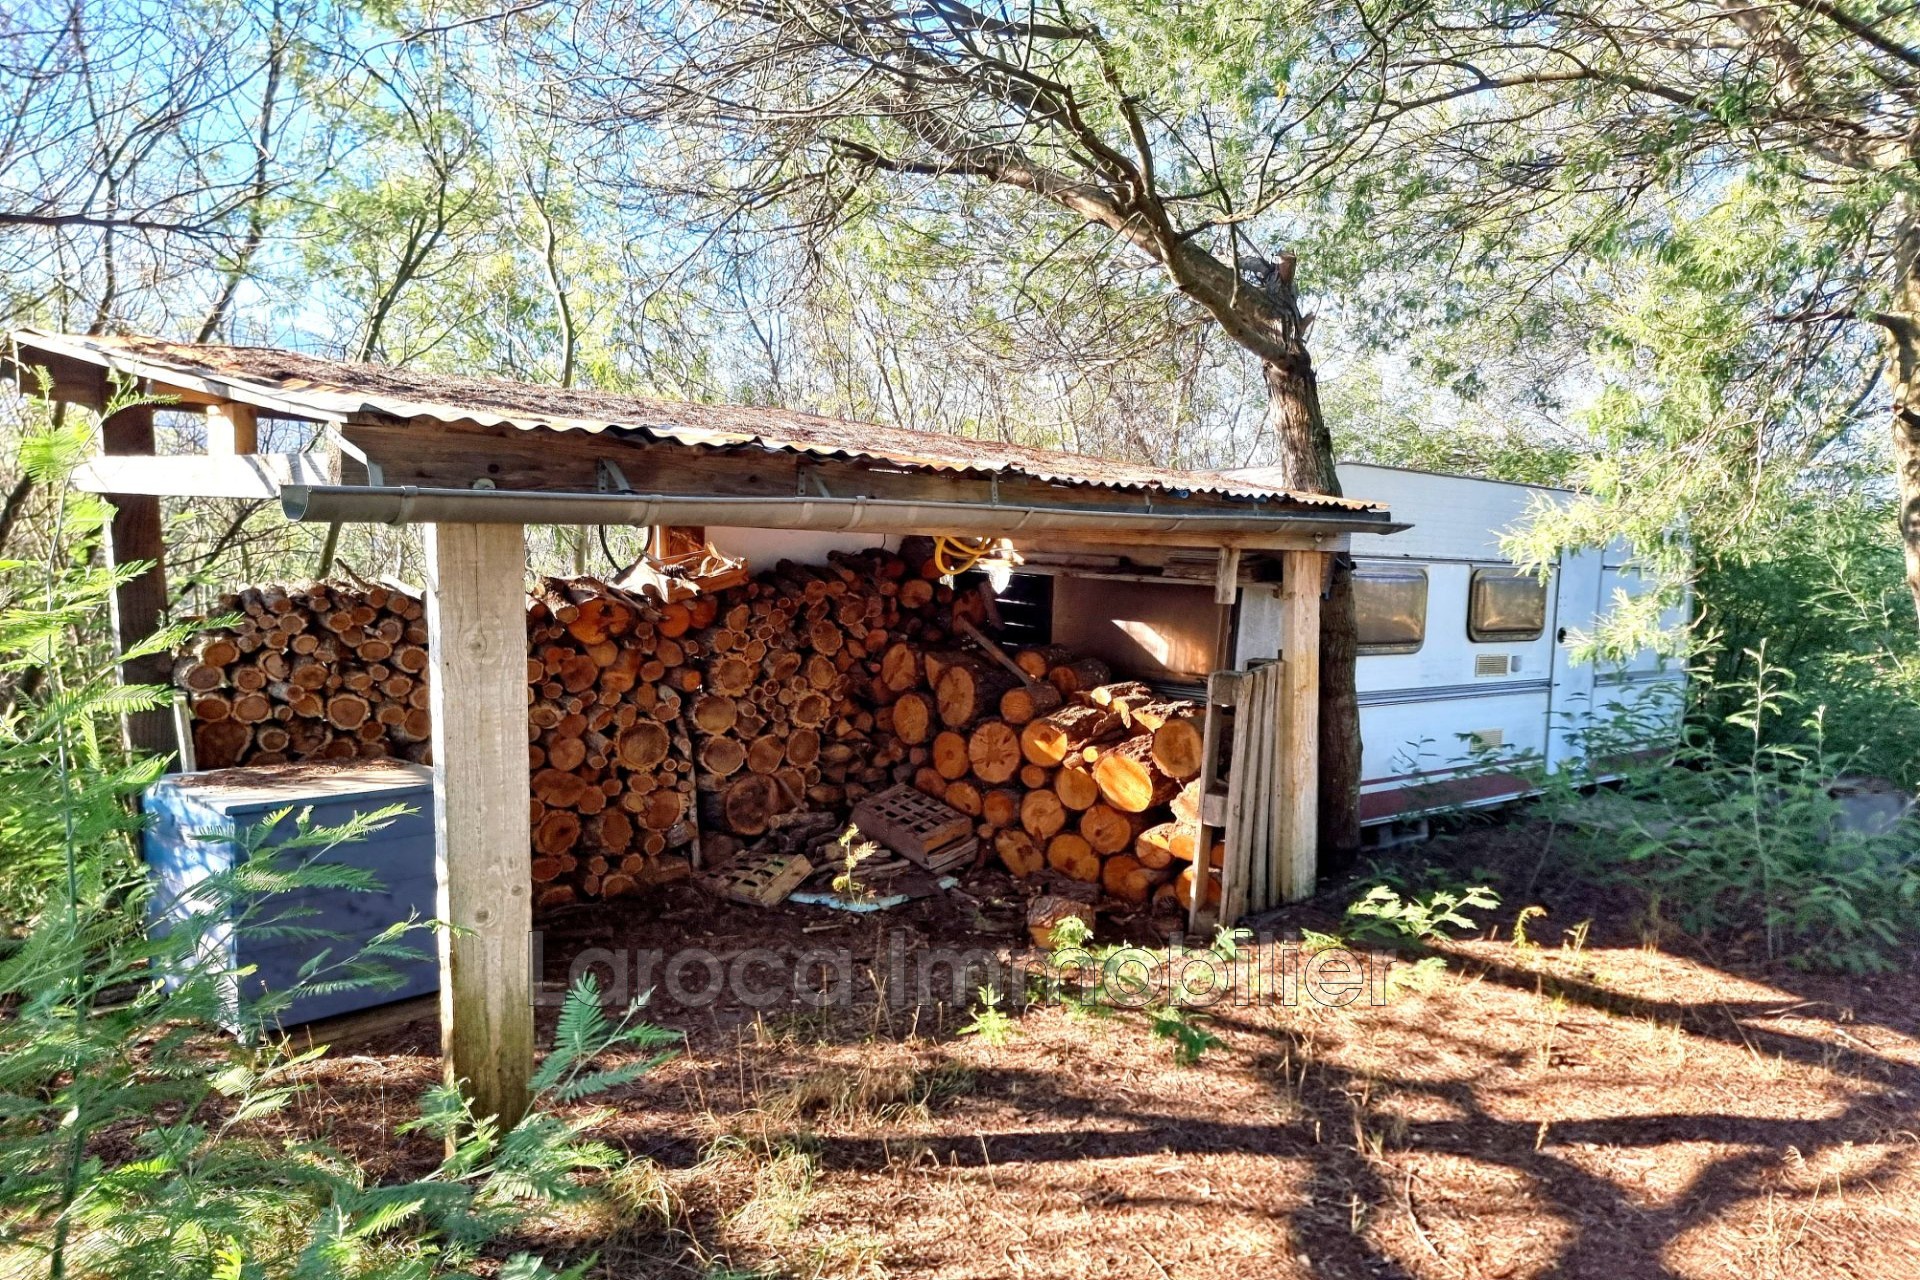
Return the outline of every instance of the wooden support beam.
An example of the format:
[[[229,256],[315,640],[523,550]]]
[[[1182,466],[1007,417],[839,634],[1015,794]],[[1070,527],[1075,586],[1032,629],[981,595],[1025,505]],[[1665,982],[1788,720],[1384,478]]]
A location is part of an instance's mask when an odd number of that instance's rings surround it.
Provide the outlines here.
[[[112,394],[106,370],[98,365],[67,355],[39,350],[21,349],[17,364],[9,354],[4,361],[5,373],[16,381],[23,395],[44,396],[52,402],[72,404],[99,412],[103,411]]]
[[[1222,546],[1218,553],[1214,598],[1217,604],[1230,607],[1238,597],[1241,551],[1238,546]]]
[[[524,1114],[533,1064],[533,1011],[528,959],[531,925],[530,826],[526,799],[525,538],[522,526],[460,523],[425,526],[433,749],[438,916],[461,931],[440,933],[440,1004],[444,1066],[449,1081],[461,1083],[479,1115],[495,1115],[504,1129]]]
[[[327,485],[341,482],[335,460],[321,453],[259,454],[214,457],[187,454],[152,457],[99,457],[78,465],[71,476],[72,485],[83,492],[207,498],[276,499],[285,485]]]
[[[206,409],[206,452],[210,455],[250,455],[258,452],[257,410],[254,406],[236,403],[210,404]]]
[[[1329,560],[1323,552],[1285,552],[1281,590],[1284,675],[1275,728],[1281,748],[1279,787],[1279,829],[1274,847],[1273,884],[1281,901],[1294,903],[1312,895],[1317,875],[1317,845],[1319,745],[1319,638],[1321,599]]]
[[[125,654],[164,625],[169,609],[160,500],[152,495],[108,492],[114,513],[106,528],[105,553],[108,564],[116,568],[136,562],[149,562],[145,571],[116,588],[110,605],[116,656]],[[152,457],[155,447],[153,407],[139,404],[110,414],[101,423],[101,447],[104,455]],[[129,751],[173,754],[177,748],[172,710],[163,706],[122,714],[122,739]],[[122,684],[168,686],[171,682],[170,655],[158,653],[120,661]]]
[[[1284,696],[1284,673],[1272,666],[1258,670],[1250,684],[1251,699],[1243,702],[1250,744],[1245,774],[1252,784],[1245,789],[1249,792],[1248,853],[1241,865],[1246,872],[1232,915],[1267,910],[1278,904],[1275,876],[1275,856],[1283,830],[1285,799],[1277,782],[1282,778],[1284,743],[1273,731],[1259,731],[1276,724]],[[1227,889],[1223,882],[1223,902]],[[1231,918],[1223,908],[1223,918]]]

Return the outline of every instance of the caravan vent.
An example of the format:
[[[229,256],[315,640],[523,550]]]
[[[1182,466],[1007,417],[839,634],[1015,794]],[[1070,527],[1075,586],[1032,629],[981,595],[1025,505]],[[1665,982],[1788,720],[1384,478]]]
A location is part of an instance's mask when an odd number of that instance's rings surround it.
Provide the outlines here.
[[[1480,749],[1492,749],[1504,747],[1504,730],[1500,728],[1492,728],[1473,731],[1468,736],[1472,741],[1474,747]]]
[[[1475,661],[1474,674],[1476,678],[1507,675],[1509,670],[1507,655],[1477,655]]]

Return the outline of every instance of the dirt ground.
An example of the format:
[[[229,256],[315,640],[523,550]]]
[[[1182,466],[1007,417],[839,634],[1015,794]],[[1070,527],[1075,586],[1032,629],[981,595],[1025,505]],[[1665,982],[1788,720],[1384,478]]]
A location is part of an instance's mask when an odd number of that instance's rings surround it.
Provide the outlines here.
[[[1334,1278],[1920,1276],[1920,964],[1868,980],[1821,977],[1701,950],[1660,926],[1634,894],[1541,874],[1537,829],[1478,827],[1396,854],[1392,867],[1494,886],[1504,899],[1479,937],[1447,947],[1448,970],[1434,986],[1337,1007],[1268,997],[1195,1020],[1221,1042],[1185,1067],[1145,1013],[1034,1006],[1018,1013],[1002,1044],[962,1031],[973,1010],[899,990],[929,946],[991,943],[1016,956],[1026,943],[1006,881],[992,877],[872,918],[808,908],[717,907],[687,885],[644,907],[588,909],[548,922],[542,955],[551,994],[581,958],[659,987],[648,1017],[686,1033],[685,1052],[615,1097],[597,1133],[645,1160],[601,1184],[596,1201],[549,1215],[514,1244],[557,1260],[599,1255],[594,1274],[612,1276]],[[432,1167],[432,1146],[387,1137],[437,1071],[434,1027],[421,1021],[335,1045],[302,1108],[312,1125],[394,1174]],[[677,1002],[642,953],[706,949],[724,972],[755,947],[788,957],[811,949],[820,987],[846,997],[819,1010],[792,996],[707,1001],[687,990],[707,961],[683,961]],[[1331,884],[1316,901],[1255,923],[1283,939],[1330,926],[1379,868]],[[1512,941],[1515,915],[1532,904],[1548,913],[1526,920],[1527,946]],[[1146,939],[1150,922],[1134,919],[1120,931]]]

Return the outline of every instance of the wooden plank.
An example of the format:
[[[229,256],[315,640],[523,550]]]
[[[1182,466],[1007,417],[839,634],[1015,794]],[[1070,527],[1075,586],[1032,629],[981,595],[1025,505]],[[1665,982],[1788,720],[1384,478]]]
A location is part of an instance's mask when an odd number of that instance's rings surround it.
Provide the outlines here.
[[[1218,761],[1226,709],[1234,705],[1242,677],[1237,672],[1217,670],[1208,675],[1207,698],[1203,722],[1203,744],[1200,786],[1202,795],[1201,838],[1198,845],[1203,850],[1208,846],[1209,832],[1224,836],[1224,828],[1208,822],[1208,797],[1219,782],[1220,772]],[[1188,928],[1196,937],[1204,928],[1202,920],[1208,909],[1204,893],[1195,892],[1189,905]]]
[[[230,402],[206,406],[207,454],[212,455],[250,455],[258,452],[257,410],[254,406]]]
[[[197,770],[197,763],[192,735],[192,715],[187,695],[183,692],[176,690],[172,698],[169,710],[172,718],[173,738],[177,756],[176,765],[179,772],[191,773]]]
[[[1273,799],[1269,809],[1267,841],[1263,854],[1268,909],[1292,900],[1287,895],[1288,876],[1281,866],[1282,849],[1288,833],[1285,784],[1289,758],[1288,743],[1276,727],[1287,701],[1291,664],[1282,658],[1270,673],[1268,714],[1269,768],[1266,792]]]
[[[1248,551],[1350,550],[1350,538],[1345,529],[1321,524],[1310,517],[1301,517],[1300,527],[1284,527],[1272,533],[1195,530],[1172,533],[1117,529],[1112,532],[1047,531],[1013,536],[1017,544],[1024,547],[1030,539],[1035,546],[1119,548],[1125,546],[1181,547],[1186,548],[1233,547]],[[1382,526],[1377,532],[1386,533],[1406,526]]]
[[[1248,828],[1258,801],[1250,773],[1245,769],[1251,747],[1245,727],[1255,694],[1249,683],[1241,683],[1239,700],[1233,709],[1233,747],[1227,761],[1227,851],[1219,863],[1219,923],[1232,926],[1244,911],[1241,906],[1246,900],[1246,849],[1248,845]],[[1194,881],[1199,881],[1204,869],[1194,857]],[[1195,898],[1205,898],[1206,885],[1199,883],[1194,888]]]
[[[327,1046],[337,1050],[399,1030],[416,1022],[436,1017],[438,996],[429,994],[397,1001],[373,1008],[310,1021],[297,1028],[291,1037],[304,1049]]]
[[[5,372],[17,382],[23,395],[46,397],[53,402],[73,404],[99,412],[104,410],[111,396],[106,370],[98,365],[60,353],[29,347],[23,344],[17,349],[18,363],[10,352],[4,362]]]
[[[1246,798],[1238,841],[1237,866],[1240,871],[1241,887],[1236,905],[1236,916],[1255,909],[1257,887],[1253,883],[1264,842],[1264,815],[1271,798],[1264,793],[1261,766],[1264,756],[1264,736],[1260,730],[1265,699],[1263,685],[1256,672],[1249,680],[1245,697],[1236,717],[1236,738],[1245,738],[1246,748],[1233,765],[1235,776],[1239,778]]]
[[[1287,678],[1275,728],[1283,743],[1283,771],[1278,781],[1282,827],[1276,860],[1280,898],[1287,902],[1299,901],[1313,894],[1317,875],[1317,833],[1319,754],[1319,635],[1321,598],[1327,567],[1326,554],[1295,551],[1284,556],[1282,639]]]
[[[170,605],[166,581],[162,516],[159,498],[135,492],[107,492],[114,513],[106,528],[105,557],[112,568],[147,561],[148,568],[115,589],[110,605],[116,656],[125,654],[165,624]],[[101,447],[104,454],[131,458],[135,468],[152,464],[155,445],[153,407],[139,404],[108,415],[101,423]],[[128,750],[172,755],[177,747],[172,710],[164,705],[149,709],[124,713],[121,724],[123,741]],[[126,659],[119,664],[122,684],[168,686],[171,682],[171,659],[165,652]]]
[[[226,456],[172,455],[157,457],[97,457],[79,465],[71,476],[73,485],[84,492],[137,494],[172,497],[210,497],[248,499],[275,499],[285,484],[339,484],[332,459],[324,455],[303,453]]]
[[[1262,698],[1259,723],[1264,729],[1255,734],[1264,749],[1255,774],[1262,800],[1258,846],[1250,854],[1259,865],[1253,880],[1259,887],[1261,895],[1256,910],[1266,910],[1278,904],[1271,854],[1279,823],[1279,805],[1273,782],[1279,768],[1280,744],[1270,730],[1280,701],[1284,663],[1274,663],[1263,669]]]
[[[529,973],[531,919],[530,826],[526,799],[525,538],[520,526],[458,523],[426,526],[427,618],[434,642],[429,651],[435,782],[434,797],[439,916],[462,932],[439,934],[442,1047],[447,1078],[462,1083],[480,1115],[495,1115],[508,1128],[524,1114],[533,1062],[533,1013]]]
[[[1258,672],[1242,680],[1234,717],[1234,740],[1229,770],[1228,835],[1222,870],[1220,921],[1230,925],[1256,907],[1255,874],[1263,827],[1262,818],[1270,802],[1261,785],[1265,735],[1260,732],[1263,695]]]
[[[958,615],[957,610],[953,622],[979,645],[986,654],[1019,680],[1023,687],[1031,688],[1037,685],[1037,681],[1014,661],[998,644],[967,619]]]
[[[1241,550],[1238,546],[1223,546],[1219,552],[1219,559],[1215,577],[1214,595],[1215,603],[1224,606],[1231,606],[1237,598],[1239,589]]]
[[[1221,551],[1222,582],[1230,591],[1229,601],[1215,605],[1213,670],[1207,679],[1208,702],[1203,733],[1203,758],[1199,848],[1206,849],[1215,838],[1227,845],[1226,803],[1230,798],[1231,775],[1222,773],[1222,706],[1235,707],[1232,724],[1240,723],[1239,708],[1247,683],[1247,675],[1234,670],[1234,636],[1238,611],[1240,566],[1239,551]],[[1195,893],[1189,927],[1199,932],[1199,914],[1205,910],[1204,894]],[[1221,911],[1222,923],[1234,922]],[[1216,585],[1217,601],[1221,584]]]
[[[1247,774],[1252,800],[1245,858],[1247,891],[1245,911],[1261,912],[1273,905],[1271,859],[1276,804],[1272,786],[1277,754],[1271,729],[1277,691],[1277,663],[1259,668],[1254,679],[1255,699],[1244,721],[1249,742]]]

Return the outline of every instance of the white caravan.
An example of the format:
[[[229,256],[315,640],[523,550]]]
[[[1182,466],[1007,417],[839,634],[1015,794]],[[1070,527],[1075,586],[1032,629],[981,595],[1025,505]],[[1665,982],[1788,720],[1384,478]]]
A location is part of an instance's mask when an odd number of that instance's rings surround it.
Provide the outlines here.
[[[1602,776],[1606,765],[1580,758],[1593,739],[1590,728],[1630,722],[1643,748],[1670,740],[1677,731],[1685,668],[1648,650],[1619,665],[1575,661],[1575,640],[1591,632],[1619,597],[1646,590],[1621,547],[1563,555],[1544,581],[1515,569],[1499,548],[1502,533],[1523,521],[1535,500],[1563,501],[1565,490],[1362,464],[1342,464],[1338,475],[1346,495],[1381,501],[1408,530],[1394,535],[1355,535],[1352,544],[1360,638],[1357,679],[1363,741],[1362,821],[1372,827],[1412,820],[1437,809],[1495,804],[1527,793],[1525,780],[1488,765],[1502,756],[1524,756],[1558,770],[1581,763]],[[1250,469],[1232,474],[1256,481],[1272,473]],[[1663,620],[1671,627],[1685,622],[1683,606]],[[1240,655],[1248,657],[1250,637],[1243,622]]]

